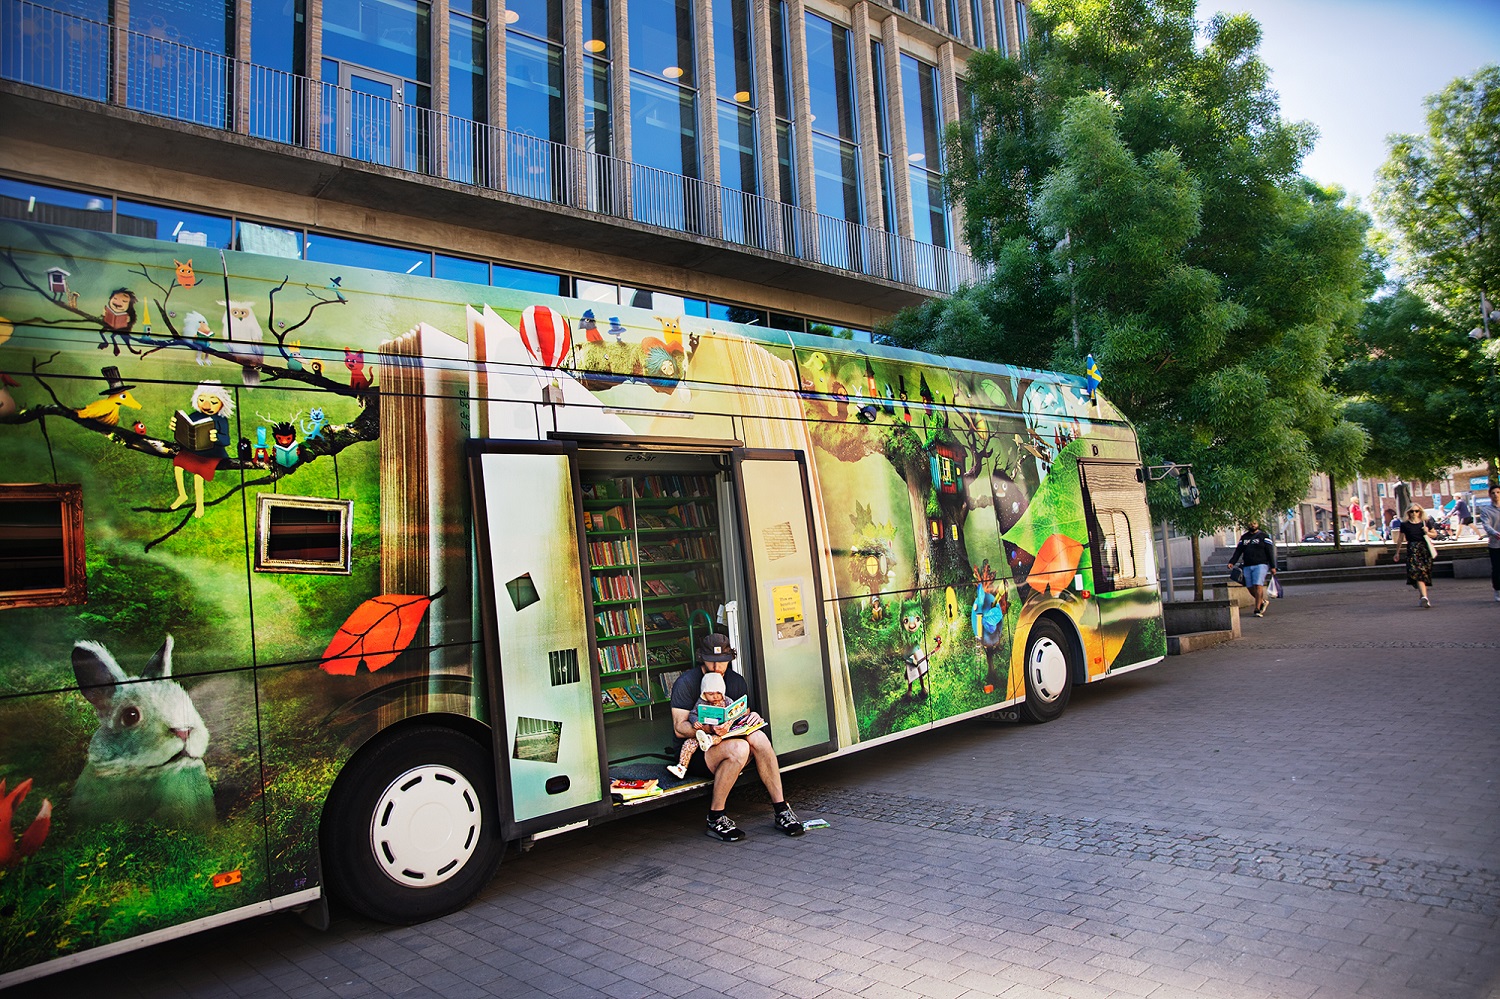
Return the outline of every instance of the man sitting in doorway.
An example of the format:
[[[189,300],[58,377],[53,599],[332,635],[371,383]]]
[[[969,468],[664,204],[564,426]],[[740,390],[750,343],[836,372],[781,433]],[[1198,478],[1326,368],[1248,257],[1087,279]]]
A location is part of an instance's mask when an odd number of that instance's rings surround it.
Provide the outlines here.
[[[706,834],[723,842],[737,842],[746,835],[725,812],[728,795],[744,768],[753,757],[758,774],[770,797],[773,807],[775,828],[787,836],[802,836],[804,827],[784,798],[779,767],[766,729],[762,728],[746,736],[724,739],[691,760],[689,770],[713,779]],[[685,671],[673,685],[671,705],[674,732],[679,739],[693,738],[695,733],[690,715],[699,698],[704,676],[713,673],[723,677],[726,698],[730,703],[749,693],[744,677],[729,668],[736,655],[727,636],[719,633],[705,635],[698,647],[699,669]]]

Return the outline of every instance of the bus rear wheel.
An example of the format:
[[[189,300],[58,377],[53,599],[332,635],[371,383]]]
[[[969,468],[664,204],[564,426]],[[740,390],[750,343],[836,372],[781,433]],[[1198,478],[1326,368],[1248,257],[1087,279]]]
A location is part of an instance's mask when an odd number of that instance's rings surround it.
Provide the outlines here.
[[[485,749],[469,737],[440,726],[419,726],[401,731],[354,759],[336,784],[327,805],[321,829],[322,858],[333,895],[366,917],[394,924],[418,923],[457,910],[472,900],[494,874],[502,851],[492,763]]]
[[[1020,706],[1021,717],[1029,722],[1044,723],[1061,717],[1070,699],[1075,654],[1073,646],[1058,624],[1046,618],[1035,621],[1028,637],[1023,667],[1025,679],[1025,700]]]

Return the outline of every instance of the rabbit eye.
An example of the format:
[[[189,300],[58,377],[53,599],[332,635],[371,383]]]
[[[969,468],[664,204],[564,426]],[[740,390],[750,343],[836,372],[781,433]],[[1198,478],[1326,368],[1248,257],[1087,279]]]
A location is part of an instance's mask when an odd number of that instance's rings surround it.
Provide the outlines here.
[[[121,713],[120,719],[122,724],[126,727],[131,727],[137,724],[141,719],[141,714],[139,709],[134,706],[127,706]]]

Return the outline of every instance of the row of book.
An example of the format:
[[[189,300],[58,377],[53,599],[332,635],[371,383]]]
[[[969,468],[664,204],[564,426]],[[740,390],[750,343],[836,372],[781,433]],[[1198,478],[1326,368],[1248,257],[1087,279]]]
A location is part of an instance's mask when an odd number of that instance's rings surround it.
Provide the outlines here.
[[[676,610],[668,609],[661,611],[648,611],[646,617],[647,631],[682,630],[685,626]]]
[[[635,546],[630,540],[607,541],[600,540],[587,543],[591,565],[602,566],[631,565],[635,564]]]
[[[643,564],[690,561],[691,560],[717,560],[719,556],[717,544],[711,535],[693,535],[676,538],[669,542],[657,541],[640,545],[640,559]]]
[[[711,514],[695,504],[679,504],[656,511],[641,509],[637,511],[637,528],[643,530],[704,529],[717,526]]]
[[[629,498],[630,494],[629,480],[621,479],[597,479],[583,482],[581,488],[582,495],[585,500],[603,500],[608,499],[619,500]]]
[[[647,647],[647,663],[651,668],[688,662],[689,658],[688,650],[683,642],[677,642],[671,644]]]
[[[587,531],[623,531],[632,526],[630,519],[623,506],[615,506],[604,510],[592,511],[584,510],[584,523]]]
[[[591,577],[595,600],[620,600],[637,599],[639,594],[636,588],[635,575],[627,573],[610,573]]]
[[[601,673],[613,673],[639,670],[641,665],[641,651],[638,643],[624,643],[612,645],[602,645],[597,648],[598,665]]]
[[[644,706],[650,703],[651,699],[644,689],[637,684],[633,684],[605,687],[601,695],[601,701],[607,707],[626,708]]]
[[[650,498],[707,498],[713,496],[713,485],[711,477],[700,475],[687,475],[668,474],[664,475],[649,475],[636,478],[634,484],[640,496]]]
[[[642,585],[650,597],[673,597],[691,594],[700,589],[696,578],[688,574],[681,573],[669,575],[643,577]]]
[[[639,634],[642,630],[641,612],[637,606],[624,607],[595,612],[596,628],[602,638],[609,638],[627,635]]]

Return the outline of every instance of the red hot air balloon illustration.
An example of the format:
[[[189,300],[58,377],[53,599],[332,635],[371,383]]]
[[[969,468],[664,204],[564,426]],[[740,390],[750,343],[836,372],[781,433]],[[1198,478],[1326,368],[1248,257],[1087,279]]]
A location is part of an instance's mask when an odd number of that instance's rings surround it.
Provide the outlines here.
[[[520,334],[527,351],[545,368],[557,368],[567,356],[571,348],[571,334],[566,318],[548,306],[530,306],[521,313]]]

